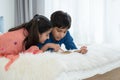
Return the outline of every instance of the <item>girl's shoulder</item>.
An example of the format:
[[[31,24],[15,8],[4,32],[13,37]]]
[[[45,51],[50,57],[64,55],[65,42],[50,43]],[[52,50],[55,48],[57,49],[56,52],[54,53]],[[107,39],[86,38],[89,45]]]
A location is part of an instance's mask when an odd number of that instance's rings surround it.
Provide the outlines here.
[[[0,36],[0,38],[5,39],[14,39],[12,40],[16,39],[14,40],[19,39],[24,39],[25,38],[25,34],[24,29],[20,29],[18,30],[12,31],[4,33]]]

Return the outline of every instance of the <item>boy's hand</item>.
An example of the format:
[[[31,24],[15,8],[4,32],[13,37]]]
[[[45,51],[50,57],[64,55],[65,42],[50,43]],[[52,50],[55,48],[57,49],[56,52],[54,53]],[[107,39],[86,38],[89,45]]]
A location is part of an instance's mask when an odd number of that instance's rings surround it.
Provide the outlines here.
[[[59,44],[50,43],[49,48],[54,48],[52,49],[56,52],[60,50],[61,49]]]
[[[80,53],[84,54],[88,53],[86,52],[88,51],[86,46],[82,46],[80,49]]]
[[[49,48],[51,48],[56,52],[60,50],[60,48],[61,50],[60,45],[53,43],[48,43],[42,47],[41,50],[45,51]]]
[[[74,51],[76,52],[84,54],[88,53],[86,52],[88,51],[86,46],[83,46],[79,49],[81,50]]]

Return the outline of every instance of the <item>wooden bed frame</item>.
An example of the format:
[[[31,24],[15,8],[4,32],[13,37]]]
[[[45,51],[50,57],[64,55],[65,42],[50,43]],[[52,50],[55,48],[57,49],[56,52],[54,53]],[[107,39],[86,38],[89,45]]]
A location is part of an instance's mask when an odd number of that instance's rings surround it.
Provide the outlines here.
[[[118,68],[117,68],[113,70],[103,74],[98,74],[92,77],[85,79],[83,80],[120,80],[120,74],[119,76],[120,72],[120,67]]]

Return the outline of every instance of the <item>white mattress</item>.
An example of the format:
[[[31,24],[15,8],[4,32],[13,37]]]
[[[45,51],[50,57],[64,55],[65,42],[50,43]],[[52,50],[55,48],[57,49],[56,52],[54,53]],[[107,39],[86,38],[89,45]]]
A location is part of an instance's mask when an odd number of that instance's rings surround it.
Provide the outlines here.
[[[15,80],[80,80],[93,76],[97,74],[102,74],[113,69],[120,67],[120,49],[119,45],[90,45],[92,46],[88,46],[88,53],[83,55],[78,53],[72,52],[74,53],[68,54],[62,54],[58,52],[59,53],[55,52],[57,53],[46,52],[42,54],[33,55],[31,54],[21,54],[19,58],[11,65],[8,71],[5,71],[4,67],[5,65],[8,61],[6,58],[0,58],[0,80],[10,80],[8,79]]]

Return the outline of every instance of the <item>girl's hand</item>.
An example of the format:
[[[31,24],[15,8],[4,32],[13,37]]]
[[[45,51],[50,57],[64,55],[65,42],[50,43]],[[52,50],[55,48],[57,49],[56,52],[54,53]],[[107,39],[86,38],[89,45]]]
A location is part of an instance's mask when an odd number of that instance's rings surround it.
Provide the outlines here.
[[[35,54],[42,53],[44,51],[40,50],[37,46],[31,46],[30,48],[23,52],[26,53],[27,52]]]

